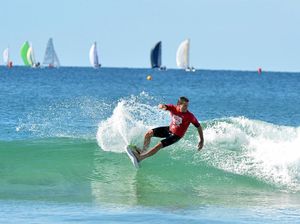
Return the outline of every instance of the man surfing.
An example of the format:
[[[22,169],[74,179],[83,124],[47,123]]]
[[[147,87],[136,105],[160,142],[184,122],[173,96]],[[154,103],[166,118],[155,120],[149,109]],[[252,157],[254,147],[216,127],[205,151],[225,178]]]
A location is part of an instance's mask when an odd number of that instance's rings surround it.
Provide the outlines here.
[[[142,150],[135,147],[132,151],[138,162],[140,162],[145,159],[155,154],[162,148],[166,147],[175,143],[181,139],[184,135],[188,128],[191,122],[197,129],[200,139],[198,146],[199,152],[202,148],[204,143],[203,131],[201,126],[196,117],[192,113],[188,111],[188,106],[189,102],[188,98],[184,97],[180,97],[178,100],[177,105],[167,104],[169,105],[163,104],[159,104],[159,109],[167,110],[170,111],[171,119],[172,117],[170,126],[166,126],[155,128],[150,130],[145,134],[144,143]],[[159,143],[149,150],[147,151],[152,137],[165,138],[159,142]]]

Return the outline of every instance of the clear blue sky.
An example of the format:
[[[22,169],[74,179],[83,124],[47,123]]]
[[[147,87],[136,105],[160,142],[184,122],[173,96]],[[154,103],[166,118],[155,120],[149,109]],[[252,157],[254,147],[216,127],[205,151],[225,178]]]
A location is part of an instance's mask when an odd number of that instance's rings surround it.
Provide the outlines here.
[[[200,69],[218,69],[255,70],[261,66],[264,70],[281,71],[300,71],[300,0],[153,0],[76,0],[72,1],[60,0],[45,1],[33,0],[0,0],[0,18],[1,24],[0,47],[1,51],[9,46],[14,64],[21,64],[19,50],[25,39],[33,43],[37,60],[42,61],[48,37],[53,37],[55,48],[62,65],[71,66],[89,66],[88,55],[89,48],[93,41],[97,41],[101,64],[106,67],[149,67],[149,51],[157,41],[161,40],[163,53],[162,58],[163,64],[170,68],[176,67],[175,58],[178,45],[186,38],[191,38],[191,64]]]

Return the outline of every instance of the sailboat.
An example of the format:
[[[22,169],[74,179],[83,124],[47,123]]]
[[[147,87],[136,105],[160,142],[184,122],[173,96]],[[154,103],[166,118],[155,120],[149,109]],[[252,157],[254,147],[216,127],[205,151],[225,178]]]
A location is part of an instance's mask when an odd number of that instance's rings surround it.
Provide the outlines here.
[[[101,64],[99,64],[97,49],[97,47],[96,42],[94,42],[91,47],[89,53],[89,58],[91,66],[93,66],[95,68],[101,67]]]
[[[36,62],[32,45],[31,43],[30,45],[28,41],[25,41],[22,46],[21,49],[21,57],[25,66],[35,67],[39,67],[40,62],[36,63]]]
[[[30,66],[34,68],[39,67],[40,63],[38,62],[36,63],[34,52],[32,44],[31,44],[29,48],[28,47],[27,56],[27,60]]]
[[[10,61],[9,52],[9,48],[6,48],[3,52],[3,60],[5,65],[10,68],[12,67],[12,61]]]
[[[162,43],[160,40],[151,50],[150,55],[151,67],[154,68],[159,68],[161,70],[166,70],[166,68],[164,65],[163,67],[161,61],[162,49]]]
[[[189,55],[190,41],[189,39],[185,39],[179,46],[176,55],[176,61],[177,67],[184,69],[186,70],[184,71],[190,71],[195,72],[196,70],[195,68],[191,67],[190,68],[189,61]]]
[[[30,65],[27,58],[27,53],[29,49],[30,46],[28,41],[25,41],[22,46],[21,48],[21,52],[20,50],[21,57],[25,66],[30,66]]]
[[[60,67],[60,63],[58,58],[54,49],[53,41],[51,37],[48,41],[45,53],[44,58],[43,64],[48,67],[52,68],[53,67]]]

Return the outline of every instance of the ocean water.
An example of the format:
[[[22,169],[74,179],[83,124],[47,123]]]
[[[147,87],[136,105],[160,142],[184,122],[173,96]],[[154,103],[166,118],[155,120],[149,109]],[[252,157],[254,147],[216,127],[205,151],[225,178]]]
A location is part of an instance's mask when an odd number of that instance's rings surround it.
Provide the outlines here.
[[[9,223],[147,223],[300,223],[300,73],[263,72],[260,76],[257,72],[237,71],[214,71],[202,70],[192,73],[177,70],[157,71],[148,69],[104,68],[97,69],[68,67],[57,69],[32,69],[21,67],[10,69],[0,66],[0,223]],[[160,151],[154,156],[142,162],[139,170],[134,169],[123,149],[129,143],[141,145],[145,131],[151,128],[169,124],[170,118],[168,113],[157,108],[158,103],[176,103],[178,96],[187,96],[190,100],[190,109],[199,119],[204,130],[205,144],[201,152],[197,151],[198,135],[196,129],[191,125],[184,138],[177,143]],[[153,78],[150,82],[145,78],[150,74]],[[151,145],[159,140],[154,138]]]

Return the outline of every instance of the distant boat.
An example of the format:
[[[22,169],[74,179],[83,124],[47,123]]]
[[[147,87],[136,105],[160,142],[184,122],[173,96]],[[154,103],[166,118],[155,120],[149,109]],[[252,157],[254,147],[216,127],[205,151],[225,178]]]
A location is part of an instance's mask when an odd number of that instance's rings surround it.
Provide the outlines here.
[[[47,66],[48,67],[60,67],[60,63],[56,53],[54,49],[53,41],[51,37],[48,41],[44,57],[43,65]]]
[[[22,46],[21,48],[21,52],[20,50],[21,57],[25,66],[30,66],[30,65],[27,58],[27,53],[30,47],[29,43],[27,42],[29,41],[25,41]]]
[[[5,65],[10,68],[12,67],[12,61],[10,60],[9,49],[10,48],[6,48],[3,52],[3,60]]]
[[[195,68],[191,67],[190,68],[189,61],[189,55],[190,41],[189,39],[185,39],[179,46],[176,55],[176,61],[177,67],[184,69],[186,70],[184,71],[190,71],[194,72],[196,71]]]
[[[161,63],[162,59],[161,60],[162,52],[162,42],[160,41],[152,48],[154,49],[151,49],[150,55],[151,67],[154,68],[159,68],[161,70],[166,70],[166,67],[164,66],[162,66],[162,61]]]
[[[101,67],[101,64],[99,64],[97,49],[97,47],[96,42],[94,42],[91,47],[89,53],[89,58],[91,66],[93,66],[95,68]]]
[[[38,67],[40,63],[38,62],[37,64],[36,62],[32,45],[31,43],[30,45],[28,41],[25,41],[21,48],[21,57],[25,66],[36,67]]]
[[[34,68],[39,67],[40,63],[38,62],[36,62],[34,52],[32,45],[31,45],[28,50],[27,53],[27,60],[30,66]]]

